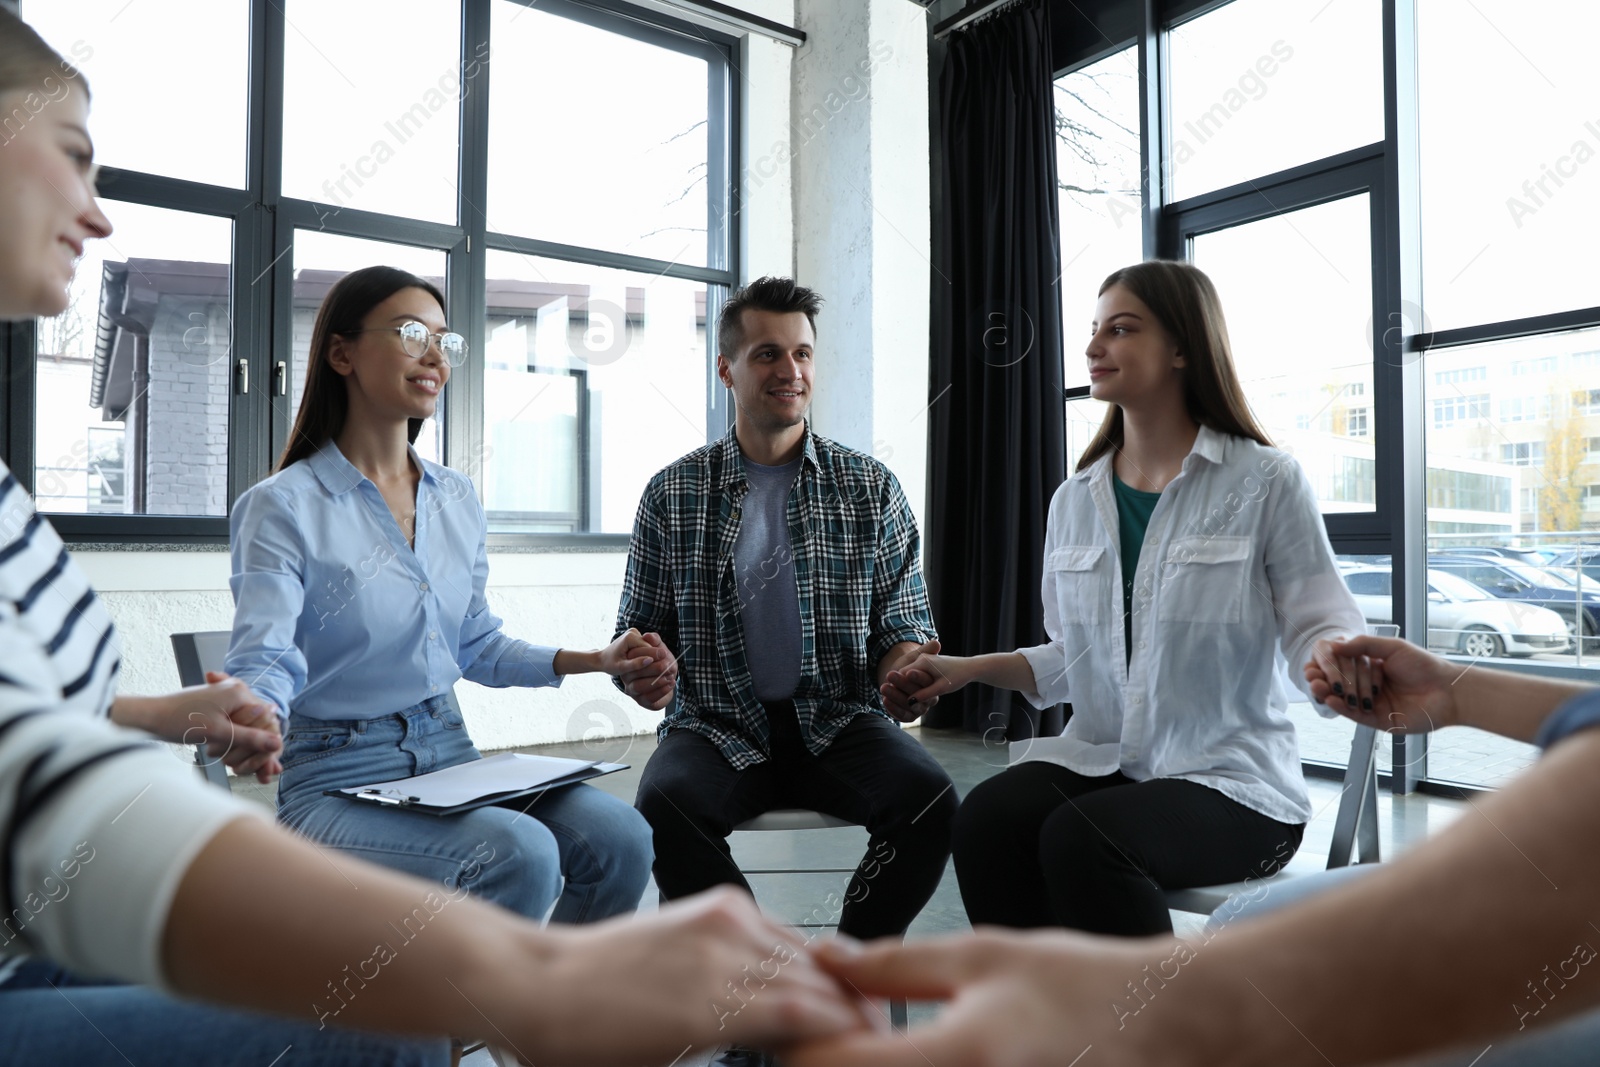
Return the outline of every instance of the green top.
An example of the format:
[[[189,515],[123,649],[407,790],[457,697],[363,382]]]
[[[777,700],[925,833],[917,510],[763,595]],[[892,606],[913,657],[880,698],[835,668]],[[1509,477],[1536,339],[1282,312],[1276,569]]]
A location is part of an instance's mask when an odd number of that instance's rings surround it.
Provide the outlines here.
[[[1112,480],[1117,504],[1124,604],[1124,621],[1126,657],[1131,660],[1131,603],[1135,573],[1139,561],[1140,553],[1151,516],[1161,496],[1160,492],[1149,492],[1137,490],[1127,485],[1113,473]]]

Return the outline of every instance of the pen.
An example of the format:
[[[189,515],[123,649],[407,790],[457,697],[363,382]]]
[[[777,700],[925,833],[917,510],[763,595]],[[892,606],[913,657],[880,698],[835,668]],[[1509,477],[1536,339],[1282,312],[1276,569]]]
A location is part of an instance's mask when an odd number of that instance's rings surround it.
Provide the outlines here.
[[[357,795],[378,803],[396,806],[405,806],[419,801],[419,797],[395,795],[373,791],[365,791]]]

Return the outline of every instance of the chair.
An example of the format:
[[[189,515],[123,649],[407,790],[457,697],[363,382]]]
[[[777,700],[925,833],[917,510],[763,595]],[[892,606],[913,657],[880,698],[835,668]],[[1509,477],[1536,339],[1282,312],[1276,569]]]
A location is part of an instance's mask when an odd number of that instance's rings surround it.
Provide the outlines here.
[[[1377,733],[1375,727],[1358,725],[1353,738],[1326,869],[1348,866],[1356,855],[1358,863],[1376,863],[1381,859],[1377,821],[1376,754]],[[1293,876],[1279,872],[1269,877],[1221,885],[1166,891],[1167,903],[1172,910],[1203,914],[1215,912],[1233,893],[1250,892],[1265,881]]]
[[[773,809],[735,826],[733,832],[761,832],[824,829],[856,826],[854,822],[807,809]],[[741,873],[748,875],[766,875],[810,873],[851,874],[856,868],[797,867],[793,868],[741,868]],[[890,1020],[895,1029],[904,1030],[907,1026],[907,1006],[904,1000],[892,999],[890,1003]],[[798,922],[789,924],[799,928],[816,929],[837,927],[837,922]]]
[[[207,671],[221,671],[231,635],[230,631],[206,631],[208,632],[176,633],[170,635],[181,683],[185,687],[205,684]],[[229,790],[228,774],[222,759],[208,757],[204,743],[195,745],[195,762],[202,775],[213,784]]]

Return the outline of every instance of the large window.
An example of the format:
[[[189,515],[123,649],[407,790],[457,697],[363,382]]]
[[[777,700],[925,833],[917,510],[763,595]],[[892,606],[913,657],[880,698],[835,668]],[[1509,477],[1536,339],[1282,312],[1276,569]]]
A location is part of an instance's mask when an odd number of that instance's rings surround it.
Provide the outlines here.
[[[1368,411],[1374,364],[1367,330],[1372,314],[1370,203],[1362,194],[1194,236],[1190,256],[1215,282],[1224,308],[1235,366],[1255,415],[1272,441],[1295,456],[1309,476],[1325,511],[1372,510],[1375,478]]]
[[[1166,175],[1172,200],[1181,200],[1383,139],[1381,0],[1236,0],[1219,9],[1173,28],[1167,36],[1171,80]]]
[[[39,509],[59,513],[194,516],[219,516],[227,514],[229,405],[235,373],[230,303],[233,226],[228,219],[108,200],[102,206],[117,228],[111,239],[89,242],[73,283],[66,312],[38,327],[35,366],[36,398],[34,488]]]
[[[1477,0],[1466,6],[1451,0],[1419,0],[1418,65],[1424,303],[1432,329],[1444,330],[1599,305],[1592,251],[1600,239],[1600,129],[1593,104],[1600,98],[1600,68],[1593,62],[1592,42],[1600,37],[1600,6],[1583,3],[1527,3],[1516,0]]]
[[[735,279],[733,38],[661,17],[581,0],[397,1],[378,20],[361,0],[225,0],[197,6],[173,0],[97,0],[69,6],[26,0],[21,11],[92,83],[104,209],[117,232],[88,246],[65,314],[32,328],[33,357],[15,378],[32,397],[33,419],[7,422],[6,452],[69,539],[225,539],[230,501],[268,472],[287,441],[303,394],[312,325],[326,291],[350,269],[385,263],[417,273],[445,292],[451,324],[471,346],[416,445],[424,456],[449,462],[479,481],[496,535],[626,535],[651,464],[701,445],[724,429],[710,389],[708,323]],[[183,25],[182,64],[153,61],[173,54],[173,26]]]
[[[1062,272],[1059,280],[1065,348],[1064,379],[1067,388],[1085,388],[1089,385],[1084,349],[1100,284],[1114,270],[1142,260],[1142,196],[1137,51],[1131,47],[1055,80],[1055,110]]]
[[[1119,157],[1131,161],[1136,132],[1145,188],[1160,210],[1143,212],[1143,254],[1197,262],[1217,283],[1247,400],[1270,436],[1301,462],[1322,504],[1331,541],[1369,620],[1410,626],[1415,639],[1471,668],[1478,662],[1594,678],[1600,665],[1600,585],[1585,568],[1600,554],[1600,312],[1590,260],[1600,237],[1600,129],[1590,111],[1600,80],[1585,46],[1600,33],[1600,8],[1487,0],[1463,6],[1444,0],[1162,0],[1146,6],[1129,0],[1098,6],[1093,25],[1064,6],[1056,95],[1093,131],[1112,98],[1091,92],[1130,76],[1141,91]],[[1432,778],[1470,786],[1495,785],[1533,759],[1530,747],[1443,736],[1400,739],[1383,761],[1402,790]],[[1078,190],[1062,201],[1062,263],[1112,247],[1118,236],[1068,212],[1097,202]],[[1067,344],[1067,449],[1073,461],[1106,410],[1072,388],[1082,356]],[[1306,708],[1295,710],[1307,759],[1343,764],[1349,729],[1322,723]],[[1079,152],[1060,152],[1063,185],[1095,183]],[[1088,304],[1062,294],[1068,324]]]

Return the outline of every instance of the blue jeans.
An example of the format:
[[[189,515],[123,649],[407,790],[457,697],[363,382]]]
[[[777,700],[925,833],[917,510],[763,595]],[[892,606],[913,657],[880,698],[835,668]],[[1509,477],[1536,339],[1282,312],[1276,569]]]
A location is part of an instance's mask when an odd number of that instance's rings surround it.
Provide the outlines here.
[[[22,1064],[70,1063],[82,1067],[126,1067],[127,1063],[199,1067],[230,1064],[283,1067],[442,1067],[450,1061],[450,1043],[447,1039],[417,1040],[383,1037],[236,1010],[178,1000],[138,986],[87,984],[43,961],[27,961],[13,982],[0,987],[0,1048],[6,1049],[7,1062]]]
[[[466,730],[454,694],[447,693],[391,715],[369,720],[318,720],[295,712],[284,745],[277,811],[283,824],[316,842],[454,889],[463,885],[473,893],[531,919],[565,923],[596,921],[636,908],[648,878],[652,857],[650,827],[630,805],[588,785],[571,786],[508,803],[447,816],[375,807],[322,793],[326,790],[397,779],[447,768],[480,758]]]

